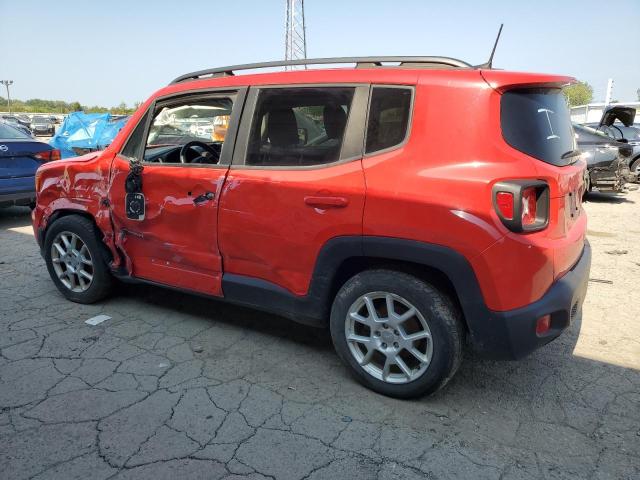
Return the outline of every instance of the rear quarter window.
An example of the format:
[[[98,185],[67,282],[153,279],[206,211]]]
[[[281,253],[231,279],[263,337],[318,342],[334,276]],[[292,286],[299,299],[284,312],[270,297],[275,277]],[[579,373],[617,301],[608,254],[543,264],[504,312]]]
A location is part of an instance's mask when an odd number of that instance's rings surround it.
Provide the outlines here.
[[[366,153],[369,154],[394,147],[402,143],[406,139],[411,109],[412,89],[408,87],[387,87],[375,86],[372,91],[366,137]]]
[[[568,107],[564,96],[559,88],[536,88],[534,89],[516,89],[505,92],[501,99],[501,125],[503,138],[512,147],[539,160],[553,165],[560,166],[571,164],[578,158],[575,152],[575,140]]]

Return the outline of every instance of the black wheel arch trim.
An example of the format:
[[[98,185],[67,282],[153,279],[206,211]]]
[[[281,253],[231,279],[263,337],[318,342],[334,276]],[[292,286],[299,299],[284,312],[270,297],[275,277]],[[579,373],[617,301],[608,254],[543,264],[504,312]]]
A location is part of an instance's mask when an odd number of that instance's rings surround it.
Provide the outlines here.
[[[319,253],[307,296],[298,296],[279,286],[264,280],[224,272],[222,279],[222,288],[227,301],[282,315],[300,323],[322,327],[327,326],[332,300],[331,295],[337,273],[344,262],[357,257],[367,260],[401,261],[439,271],[447,278],[453,287],[463,314],[470,344],[481,356],[497,359],[516,359],[521,358],[558,337],[570,324],[575,313],[580,309],[586,293],[591,260],[591,250],[586,240],[581,256],[572,269],[560,279],[553,283],[543,297],[525,306],[509,311],[494,311],[489,309],[485,303],[476,275],[470,263],[463,255],[448,247],[416,241],[387,237],[365,236],[346,236],[333,238],[325,244]],[[536,336],[536,319],[551,313],[552,329],[544,336]]]
[[[97,231],[103,234],[103,233],[92,214],[86,211],[78,209],[70,209],[58,209],[51,213],[51,214],[47,219],[45,227],[38,227],[37,236],[36,240],[40,248],[41,257],[44,257],[44,253],[45,241],[47,233],[50,228],[58,219],[73,215],[76,215],[90,220],[94,225]],[[106,246],[101,242],[103,247],[101,251],[103,261],[108,265],[111,263],[112,259],[111,253]]]
[[[455,290],[469,329],[473,330],[471,323],[487,319],[489,311],[484,303],[478,282],[471,265],[464,256],[448,247],[417,241],[387,237],[367,236],[344,236],[330,239],[319,252],[307,296],[298,296],[279,286],[264,280],[231,273],[224,273],[222,279],[222,287],[225,299],[231,302],[245,305],[283,315],[301,323],[322,326],[326,325],[331,305],[331,295],[336,275],[345,261],[358,258],[408,262],[437,270],[448,278]]]

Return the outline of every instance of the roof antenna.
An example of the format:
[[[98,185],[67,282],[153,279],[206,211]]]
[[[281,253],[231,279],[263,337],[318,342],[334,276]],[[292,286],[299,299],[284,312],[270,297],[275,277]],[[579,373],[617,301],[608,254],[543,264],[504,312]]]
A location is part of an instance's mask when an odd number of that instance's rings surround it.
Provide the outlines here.
[[[484,69],[491,69],[492,67],[492,63],[496,48],[498,44],[503,27],[504,24],[501,24],[494,44],[491,54],[488,61],[486,63],[478,65],[477,68]]]

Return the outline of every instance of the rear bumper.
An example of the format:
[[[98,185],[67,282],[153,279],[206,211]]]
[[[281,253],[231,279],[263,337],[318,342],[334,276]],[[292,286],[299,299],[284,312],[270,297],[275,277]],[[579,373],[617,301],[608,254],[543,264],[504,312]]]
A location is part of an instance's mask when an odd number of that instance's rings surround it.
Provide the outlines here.
[[[4,193],[0,194],[0,207],[5,207],[17,205],[18,206],[29,206],[36,201],[36,191],[24,191],[26,192],[12,193]]]
[[[586,293],[591,263],[591,249],[589,243],[585,241],[584,249],[580,258],[573,268],[551,286],[544,296],[537,301],[517,309],[499,312],[489,310],[485,322],[474,322],[470,333],[473,346],[482,356],[498,359],[519,359],[555,339],[567,328],[580,312]],[[540,337],[536,333],[536,319],[551,314],[551,329]]]

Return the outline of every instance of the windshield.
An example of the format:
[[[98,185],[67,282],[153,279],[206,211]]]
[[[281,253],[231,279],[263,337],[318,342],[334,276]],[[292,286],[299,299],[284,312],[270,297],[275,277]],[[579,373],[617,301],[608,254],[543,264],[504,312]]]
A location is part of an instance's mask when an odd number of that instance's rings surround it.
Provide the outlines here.
[[[568,165],[574,162],[578,157],[575,144],[575,140],[568,107],[564,96],[559,88],[536,88],[534,89],[516,89],[507,91],[502,95],[501,104],[501,124],[503,136],[506,142],[514,148],[541,161],[558,166]]]
[[[34,116],[32,120],[32,123],[49,123],[49,119],[46,118],[42,116]]]
[[[19,140],[24,139],[29,139],[31,138],[19,130],[8,125],[0,123],[0,140],[19,139]]]
[[[201,104],[193,104],[165,107],[156,115],[150,128],[147,143],[148,147],[163,145],[179,145],[196,140],[211,142],[223,142],[226,134],[232,107],[232,101],[228,97],[218,99],[211,99]]]

